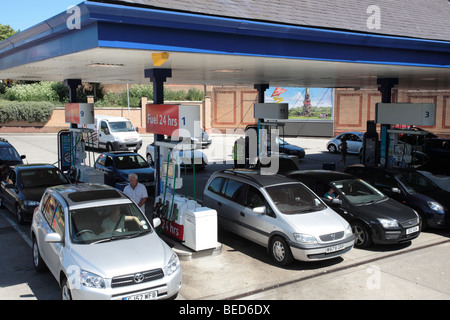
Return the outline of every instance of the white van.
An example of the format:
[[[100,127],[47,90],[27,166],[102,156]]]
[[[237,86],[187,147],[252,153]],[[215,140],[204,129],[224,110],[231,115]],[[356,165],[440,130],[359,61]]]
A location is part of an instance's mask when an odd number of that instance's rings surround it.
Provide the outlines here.
[[[86,125],[84,126],[95,131],[91,134],[85,137],[86,146],[101,149],[105,149],[108,151],[123,151],[128,150],[137,152],[142,147],[142,139],[139,134],[128,119],[121,117],[100,115],[95,117],[95,123]]]

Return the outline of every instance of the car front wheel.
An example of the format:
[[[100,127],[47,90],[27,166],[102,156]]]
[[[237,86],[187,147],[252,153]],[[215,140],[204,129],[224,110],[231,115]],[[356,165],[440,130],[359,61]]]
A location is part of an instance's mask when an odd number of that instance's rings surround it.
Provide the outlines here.
[[[331,153],[335,153],[337,152],[337,148],[334,144],[330,144],[328,147],[328,151]]]
[[[16,204],[16,216],[18,224],[22,225],[25,224],[24,216],[19,204]]]
[[[147,156],[147,163],[152,166],[154,165],[153,159],[150,153],[148,153]]]
[[[37,241],[34,237],[32,245],[33,265],[36,271],[42,273],[40,272],[44,272],[46,270],[46,266],[44,262],[41,257],[39,249],[37,242]]]
[[[364,225],[359,222],[356,222],[352,224],[352,230],[355,237],[355,247],[360,248],[365,248],[371,245],[372,241],[368,230]]]
[[[270,245],[270,252],[273,259],[274,259],[276,263],[280,265],[285,266],[293,262],[293,256],[289,246],[287,244],[285,240],[281,237],[277,237],[279,236],[273,238]]]
[[[72,300],[72,297],[70,289],[67,282],[67,279],[64,277],[61,282],[61,300]]]

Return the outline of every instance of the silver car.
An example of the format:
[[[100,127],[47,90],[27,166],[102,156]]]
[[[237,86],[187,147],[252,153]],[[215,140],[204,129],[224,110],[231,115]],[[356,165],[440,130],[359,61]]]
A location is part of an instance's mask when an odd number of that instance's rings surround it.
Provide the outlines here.
[[[205,187],[203,199],[203,206],[216,209],[219,220],[219,226],[268,248],[270,254],[277,264],[284,265],[291,263],[294,259],[304,261],[322,260],[337,257],[351,250],[354,245],[354,236],[349,224],[329,207],[302,183],[280,175],[262,175],[257,171],[243,170],[226,170],[215,172],[208,181]]]
[[[341,150],[339,147],[343,140],[346,140],[347,144],[347,152],[355,154],[361,154],[362,149],[363,145],[364,132],[359,132],[355,131],[353,132],[345,132],[338,135],[329,141],[326,146],[330,153],[335,153]]]
[[[179,259],[169,246],[162,241],[135,203],[117,189],[104,185],[80,184],[47,188],[42,198],[39,206],[34,214],[31,229],[31,236],[33,244],[33,260],[35,269],[40,272],[48,268],[60,285],[62,299],[131,299],[135,300],[175,298],[181,288],[182,276]],[[157,227],[160,223],[159,217],[152,222]]]

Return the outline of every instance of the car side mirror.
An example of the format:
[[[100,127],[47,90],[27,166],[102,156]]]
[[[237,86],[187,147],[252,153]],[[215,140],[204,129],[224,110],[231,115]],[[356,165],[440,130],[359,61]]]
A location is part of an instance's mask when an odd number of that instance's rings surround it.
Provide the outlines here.
[[[26,155],[21,155],[20,157],[22,160],[26,158]]]
[[[56,233],[49,233],[44,237],[45,242],[50,243],[57,243],[62,242],[62,238],[61,238],[60,234]]]
[[[335,199],[331,199],[330,203],[333,205],[339,206],[342,205],[342,201],[341,199],[333,198]]]
[[[394,187],[390,190],[394,193],[400,194],[401,193],[400,189]]]
[[[159,218],[154,218],[153,221],[153,227],[156,228],[161,225],[161,219]]]
[[[256,213],[261,214],[265,214],[266,210],[266,207],[264,206],[259,206],[261,207],[257,207],[253,208],[253,212]]]

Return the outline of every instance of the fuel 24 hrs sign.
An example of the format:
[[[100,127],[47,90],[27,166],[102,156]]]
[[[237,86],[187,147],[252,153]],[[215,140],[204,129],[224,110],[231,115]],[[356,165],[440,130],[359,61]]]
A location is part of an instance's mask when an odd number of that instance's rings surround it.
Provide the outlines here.
[[[166,105],[146,104],[146,132],[155,134],[168,135],[174,137],[197,137],[201,136],[200,117],[200,105]]]

